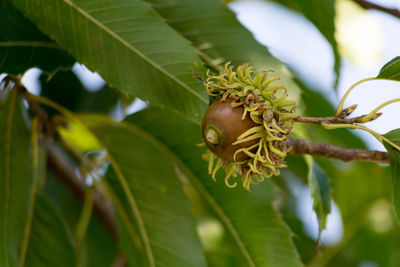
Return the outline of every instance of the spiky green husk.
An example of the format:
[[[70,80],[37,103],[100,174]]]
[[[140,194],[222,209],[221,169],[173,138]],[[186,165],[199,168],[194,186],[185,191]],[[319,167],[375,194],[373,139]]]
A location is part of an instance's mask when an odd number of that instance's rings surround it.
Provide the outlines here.
[[[273,76],[268,78],[268,73],[273,71],[263,71],[256,74],[254,68],[248,64],[244,64],[237,67],[236,71],[230,66],[230,62],[225,64],[224,71],[218,75],[211,75],[208,70],[205,85],[209,95],[225,101],[230,99],[232,107],[243,106],[244,110],[242,119],[246,119],[247,113],[253,121],[259,125],[250,129],[237,138],[233,145],[257,139],[257,143],[249,147],[238,149],[235,153],[234,158],[238,153],[243,152],[247,154],[249,158],[243,161],[237,162],[231,162],[221,159],[208,150],[203,156],[209,163],[209,172],[214,180],[218,170],[222,167],[226,173],[225,182],[228,187],[235,187],[238,182],[230,183],[230,177],[236,177],[239,173],[242,178],[244,188],[249,191],[252,184],[257,184],[265,179],[275,175],[279,175],[279,168],[286,167],[284,160],[289,149],[287,145],[287,137],[292,128],[296,102],[286,99],[288,95],[287,90],[283,84],[277,82],[280,78]]]

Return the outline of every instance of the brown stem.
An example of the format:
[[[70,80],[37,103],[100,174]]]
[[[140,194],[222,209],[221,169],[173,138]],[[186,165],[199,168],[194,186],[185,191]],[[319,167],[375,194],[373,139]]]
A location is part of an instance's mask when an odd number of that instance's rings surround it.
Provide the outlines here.
[[[82,179],[79,178],[75,172],[74,167],[59,147],[55,144],[48,141],[45,144],[47,155],[47,166],[52,171],[56,178],[66,186],[79,200],[83,202],[85,197],[85,192],[86,186]],[[100,193],[95,192],[93,207],[94,213],[103,224],[113,239],[116,239],[117,235],[114,211],[113,210],[111,203],[102,197]]]
[[[364,115],[356,117],[351,118],[347,118],[349,119],[334,116],[324,117],[309,117],[299,116],[293,119],[296,122],[307,123],[311,123],[320,124],[323,122],[336,123],[334,122],[341,123],[351,124],[356,123],[361,123],[361,120],[366,116]],[[372,120],[374,120],[379,117],[382,113],[378,113]]]
[[[400,18],[400,10],[397,9],[384,7],[368,1],[364,0],[352,0],[360,6],[365,9],[373,9],[381,11],[396,17]]]
[[[292,148],[289,154],[307,154],[311,155],[328,157],[338,159],[346,162],[349,161],[365,161],[374,162],[389,163],[389,156],[387,152],[373,150],[359,149],[353,149],[338,147],[330,144],[326,144],[314,143],[309,141],[289,138],[288,143]]]

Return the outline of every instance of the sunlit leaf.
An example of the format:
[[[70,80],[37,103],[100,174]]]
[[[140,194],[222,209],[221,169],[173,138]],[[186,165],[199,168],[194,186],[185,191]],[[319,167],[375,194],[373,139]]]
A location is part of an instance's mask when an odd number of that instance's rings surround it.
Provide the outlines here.
[[[34,24],[24,17],[24,15],[13,7],[9,1],[5,0],[0,0],[0,27],[1,31],[0,38],[0,73],[4,72],[15,75],[24,73],[28,69],[34,67],[40,68],[46,72],[53,73],[60,68],[70,68],[75,61],[69,54],[36,28]]]
[[[36,198],[33,222],[29,241],[26,262],[25,266],[30,267],[49,267],[47,266],[67,267],[76,266],[77,261],[71,234],[64,219],[50,199],[44,195],[36,195]]]
[[[400,151],[393,147],[388,143],[384,142],[385,147],[389,153],[391,165],[392,173],[392,192],[394,208],[396,216],[398,222],[400,222]],[[400,129],[395,129],[385,134],[384,136],[397,145],[400,145]]]
[[[165,106],[181,113],[192,120],[199,120],[208,102],[203,86],[193,76],[192,69],[197,69],[202,62],[197,56],[196,51],[187,41],[169,27],[157,13],[148,4],[140,0],[99,1],[95,0],[86,1],[76,0],[36,1],[14,0],[10,1],[39,27],[44,32],[54,39],[58,44],[66,49],[80,62],[84,64],[90,69],[97,72],[112,86],[124,92],[159,105]]]
[[[129,217],[136,230],[135,236],[124,235],[123,239],[129,239],[121,244],[125,245],[123,249],[129,260],[132,254],[136,254],[132,245],[138,234],[142,250],[143,260],[141,266],[206,266],[205,258],[195,230],[195,222],[190,209],[190,202],[182,190],[182,186],[175,172],[174,165],[165,147],[155,142],[151,136],[134,126],[106,122],[91,128],[107,151],[110,159],[110,167],[114,170],[107,173],[107,178],[122,204],[124,211]],[[128,227],[125,221],[121,220],[124,228]],[[119,216],[123,215],[119,208]]]
[[[97,140],[83,125],[76,121],[71,119],[66,119],[63,117],[55,116],[55,120],[61,123],[57,130],[61,137],[70,145],[80,150],[85,152],[100,149],[101,147]]]
[[[203,198],[223,224],[239,250],[247,266],[301,266],[300,261],[291,237],[291,233],[272,206],[272,202],[274,198],[274,185],[270,179],[252,188],[253,192],[247,192],[239,186],[233,189],[227,188],[224,182],[223,174],[217,175],[217,182],[213,181],[207,171],[207,163],[201,158],[205,148],[198,148],[195,144],[201,143],[201,131],[199,126],[169,112],[155,108],[150,108],[128,117],[127,122],[138,126],[152,136],[153,141],[165,147],[176,164],[195,189]]]
[[[5,99],[0,99],[0,266],[17,266],[19,256],[19,252],[28,211],[33,174],[32,160],[30,152],[30,135],[24,120],[24,109],[22,101],[15,89],[8,93]],[[5,95],[2,93],[0,97]]]
[[[394,58],[383,66],[378,75],[377,78],[391,79],[392,80],[400,81],[400,56]]]

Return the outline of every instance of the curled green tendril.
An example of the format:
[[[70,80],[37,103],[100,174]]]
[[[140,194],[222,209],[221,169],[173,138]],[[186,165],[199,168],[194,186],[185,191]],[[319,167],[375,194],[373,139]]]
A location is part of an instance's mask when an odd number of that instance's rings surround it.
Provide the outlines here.
[[[242,120],[246,118],[247,115],[258,125],[248,130],[237,138],[233,145],[247,142],[253,140],[259,140],[256,144],[236,150],[233,159],[242,152],[250,157],[246,160],[238,162],[230,162],[219,158],[208,150],[204,156],[205,159],[209,161],[209,171],[214,181],[217,172],[220,168],[224,169],[226,174],[225,181],[226,186],[231,188],[236,186],[237,182],[231,182],[231,177],[236,177],[238,173],[242,178],[243,188],[250,192],[250,186],[257,184],[274,175],[279,175],[279,168],[286,167],[284,160],[287,153],[290,149],[287,145],[287,136],[290,132],[293,126],[293,118],[297,116],[294,113],[296,106],[296,102],[291,100],[287,100],[288,94],[286,87],[281,83],[277,83],[281,78],[274,76],[269,76],[272,70],[256,73],[254,68],[247,63],[239,66],[234,71],[234,67],[229,62],[224,65],[224,71],[216,75],[211,74],[210,70],[207,71],[207,77],[204,83],[208,94],[224,101],[230,99],[232,107],[242,106],[244,109]]]

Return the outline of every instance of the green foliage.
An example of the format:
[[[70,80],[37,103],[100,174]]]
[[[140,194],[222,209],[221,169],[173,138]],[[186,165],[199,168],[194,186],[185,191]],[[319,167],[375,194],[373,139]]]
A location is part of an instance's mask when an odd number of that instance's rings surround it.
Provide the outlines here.
[[[43,73],[39,78],[41,86],[41,95],[42,95],[54,101],[71,110],[82,112],[97,112],[110,113],[118,101],[118,96],[107,84],[95,92],[91,92],[86,89],[74,72],[70,71],[61,71],[51,77]],[[57,113],[53,110],[45,107],[47,112],[50,114]]]
[[[117,212],[126,214],[135,229],[135,233],[131,238],[131,242],[136,242],[135,238],[139,238],[144,250],[144,258],[139,265],[150,266],[161,266],[166,265],[181,266],[206,266],[200,243],[196,235],[194,219],[190,211],[190,203],[184,194],[173,165],[168,154],[163,147],[154,142],[151,137],[131,125],[116,124],[112,122],[98,124],[92,123],[91,128],[108,153],[113,171],[107,175],[107,179],[123,207]],[[135,254],[130,251],[132,246],[123,246],[126,255]],[[157,168],[154,168],[154,162],[157,162]],[[175,253],[178,251],[184,251],[187,253]]]
[[[149,108],[141,112],[128,117],[127,121],[139,126],[144,130],[154,136],[155,139],[167,146],[181,170],[197,192],[203,197],[204,201],[222,222],[225,226],[245,260],[248,266],[278,266],[282,264],[286,266],[298,266],[299,262],[287,227],[283,224],[277,213],[272,207],[272,202],[274,198],[274,186],[272,181],[267,181],[254,188],[253,192],[249,194],[239,187],[228,191],[224,182],[224,174],[217,175],[217,182],[214,183],[207,172],[207,163],[202,160],[201,155],[205,152],[192,145],[201,142],[199,126],[188,121],[183,121],[180,117],[155,108]],[[275,250],[275,246],[285,246],[285,250]]]
[[[64,267],[76,266],[77,262],[77,258],[71,233],[67,226],[66,222],[62,215],[48,197],[40,194],[36,196],[36,200],[34,212],[34,218],[31,230],[25,266],[39,267],[42,266],[66,266]],[[44,248],[43,244],[47,244]]]
[[[377,78],[388,79],[393,80],[400,81],[400,57],[396,57],[394,58],[383,66],[378,75]]]
[[[2,0],[0,3],[0,26],[1,30],[0,39],[0,73],[6,72],[15,75],[23,73],[28,69],[32,67],[38,67],[44,71],[51,74],[55,73],[59,69],[71,67],[75,60],[56,43],[52,41],[49,37],[40,32],[34,24],[24,17],[24,14],[14,8],[9,1]]]
[[[209,0],[195,1],[197,0],[175,0],[171,1],[159,0],[148,0],[154,7],[161,16],[165,18],[168,24],[187,39],[191,41],[198,50],[201,56],[205,58],[206,63],[212,66],[229,61],[234,65],[239,65],[249,61],[255,67],[257,71],[272,69],[277,76],[279,76],[290,92],[291,99],[299,100],[299,90],[292,80],[292,76],[288,71],[285,65],[271,55],[266,48],[255,40],[251,34],[238,21],[235,16],[221,1]]]
[[[124,92],[180,112],[190,119],[199,121],[207,103],[207,98],[202,86],[193,77],[191,69],[196,69],[200,61],[196,54],[196,50],[182,37],[165,24],[162,19],[149,5],[138,0],[99,1],[95,0],[87,1],[51,1],[35,2],[31,6],[28,1],[16,0],[11,2],[22,11],[44,32],[54,39],[63,47],[70,51],[74,58],[92,70],[97,72],[111,85]],[[57,16],[48,16],[48,14],[57,14]]]
[[[331,195],[328,177],[318,165],[312,161],[309,173],[309,184],[311,191],[311,195],[313,199],[313,208],[316,213],[319,225],[319,236],[324,228],[325,230],[326,224],[327,216],[331,211]]]
[[[396,215],[397,220],[400,221],[400,173],[399,169],[400,161],[400,152],[389,144],[388,143],[384,143],[385,147],[388,151],[390,156],[392,172],[393,199],[394,207]],[[400,145],[400,129],[396,129],[385,134],[384,136],[390,140],[391,141],[398,145]]]
[[[29,206],[33,174],[33,167],[32,158],[30,152],[30,135],[25,123],[24,118],[22,100],[15,89],[6,95],[2,94],[3,98],[0,103],[0,203],[0,266],[18,266],[19,252],[20,245],[23,239],[23,234],[28,214],[28,206]]]
[[[399,152],[395,147],[400,144],[399,129],[377,136],[389,152],[393,177],[391,184],[386,178],[391,176],[389,167],[371,163],[345,163],[325,158],[287,155],[288,168],[246,192],[242,187],[231,189],[225,186],[223,173],[218,173],[214,182],[208,172],[208,164],[202,157],[206,149],[195,145],[202,143],[200,121],[209,102],[203,79],[207,68],[218,72],[228,60],[235,66],[251,61],[258,71],[274,70],[273,76],[279,76],[286,89],[275,93],[280,97],[296,100],[299,114],[317,117],[334,115],[334,108],[321,93],[310,90],[298,76],[295,80],[286,66],[271,55],[266,47],[258,43],[221,0],[0,0],[0,73],[11,74],[0,85],[0,267],[35,266],[121,266],[126,262],[128,266],[269,266],[358,266],[368,260],[383,266],[399,266],[400,232],[395,222],[400,213]],[[321,238],[333,202],[339,207],[343,228],[343,237],[336,245],[320,244],[307,231],[298,210],[299,195],[295,192],[309,185]],[[301,13],[316,26],[332,46],[336,62],[333,70],[339,73],[340,57],[334,36],[335,0],[286,0],[277,2]],[[296,123],[290,136],[352,148],[365,148],[364,143],[347,129],[329,132],[316,125],[304,127]],[[107,83],[95,92],[89,90],[70,68],[75,60],[101,75]],[[20,76],[33,66],[41,69],[39,97],[29,94],[19,82]],[[376,79],[400,80],[400,60],[397,56],[382,68]],[[128,116],[125,109],[137,97],[150,104],[143,110]],[[89,196],[94,188],[94,206],[82,202]],[[390,210],[390,191],[392,191],[395,216]],[[240,182],[241,176],[231,177]]]

